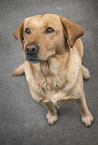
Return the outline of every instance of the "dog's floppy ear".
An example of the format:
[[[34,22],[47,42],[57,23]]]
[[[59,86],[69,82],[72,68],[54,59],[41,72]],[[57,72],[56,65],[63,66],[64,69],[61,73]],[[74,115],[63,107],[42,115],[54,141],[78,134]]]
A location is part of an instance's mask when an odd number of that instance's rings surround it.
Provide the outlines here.
[[[61,17],[60,17],[62,24],[64,28],[64,31],[65,37],[67,40],[68,45],[72,48],[76,40],[83,35],[84,35],[85,31],[83,28],[82,28],[77,24],[65,18]]]
[[[13,34],[16,40],[17,39],[19,41],[22,49],[23,51],[23,46],[24,48],[23,43],[24,38],[23,34],[24,22],[22,22],[19,27],[15,30]]]

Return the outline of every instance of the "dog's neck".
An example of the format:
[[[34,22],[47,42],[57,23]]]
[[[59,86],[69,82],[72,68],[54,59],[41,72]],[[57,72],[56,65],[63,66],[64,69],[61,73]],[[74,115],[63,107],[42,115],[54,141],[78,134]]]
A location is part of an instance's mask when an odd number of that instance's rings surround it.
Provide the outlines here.
[[[65,52],[61,54],[57,54],[51,57],[46,61],[40,63],[40,68],[42,73],[47,77],[48,76],[57,75],[59,73],[60,74],[64,69],[65,71],[65,67],[68,60],[69,54],[68,52]]]
[[[65,84],[66,78],[66,72],[65,70],[67,61],[68,61],[69,54],[64,52],[63,54],[62,52],[62,55],[57,54],[54,56],[50,57],[47,61],[41,62],[37,64],[32,65],[32,67],[35,67],[35,69],[33,69],[35,72],[34,71],[35,77],[38,81],[38,83],[41,87],[45,88],[44,87],[48,89],[48,88],[53,90],[56,89],[60,88]]]
[[[58,54],[54,56],[49,58],[48,61],[42,62],[38,63],[40,64],[35,64],[31,66],[36,68],[34,69],[35,79],[38,80],[38,84],[43,88],[45,88],[53,90],[61,88],[64,86],[65,86],[65,82],[66,84],[66,90],[68,90],[73,86],[76,81],[80,66],[79,64],[80,64],[78,57],[72,49],[70,49],[70,51],[62,53],[62,56],[60,53],[60,55]],[[77,57],[77,59],[74,58]],[[71,87],[70,85],[71,83]]]

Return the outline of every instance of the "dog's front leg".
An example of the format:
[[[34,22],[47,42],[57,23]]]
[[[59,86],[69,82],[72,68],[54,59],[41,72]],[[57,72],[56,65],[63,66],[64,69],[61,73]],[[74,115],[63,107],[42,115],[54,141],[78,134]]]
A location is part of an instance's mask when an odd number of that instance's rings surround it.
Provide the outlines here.
[[[40,97],[33,91],[32,90],[29,84],[30,83],[28,83],[30,91],[32,98],[36,100],[38,102],[40,102],[44,104],[48,111],[48,113],[46,117],[47,117],[48,121],[49,124],[52,125],[58,120],[57,112],[53,103],[46,99],[40,96]]]
[[[48,122],[51,126],[52,125],[58,120],[58,117],[57,112],[53,103],[51,102],[46,102],[48,103],[44,103],[45,107],[47,108],[48,112],[46,118],[47,116]]]
[[[84,91],[83,91],[80,98],[76,101],[78,102],[80,108],[81,118],[82,116],[82,121],[85,125],[85,126],[89,127],[93,121],[94,120],[92,115],[89,110],[86,102]]]

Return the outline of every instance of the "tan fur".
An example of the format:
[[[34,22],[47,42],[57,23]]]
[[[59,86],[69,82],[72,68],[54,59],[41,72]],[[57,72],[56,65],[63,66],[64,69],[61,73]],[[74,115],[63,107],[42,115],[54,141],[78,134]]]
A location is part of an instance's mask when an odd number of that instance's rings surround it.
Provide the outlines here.
[[[24,64],[20,65],[12,74],[12,76],[22,75],[24,72]]]
[[[86,79],[90,78],[89,72],[87,68],[85,68],[82,64],[83,49],[83,45],[81,40],[80,38],[85,32],[79,25],[57,15],[51,14],[47,14],[43,15],[39,15],[30,17],[25,19],[23,23],[18,27],[14,33],[15,38],[20,42],[23,51],[24,59],[25,59],[25,53],[24,49],[26,45],[30,42],[35,42],[40,46],[40,50],[38,54],[38,56],[41,61],[38,63],[31,63],[26,60],[25,61],[25,63],[15,70],[12,75],[19,75],[25,72],[26,79],[32,96],[37,102],[39,102],[43,103],[46,107],[48,111],[47,117],[48,121],[48,123],[52,125],[53,124],[58,120],[57,112],[55,109],[55,104],[56,106],[58,101],[59,102],[58,106],[63,103],[75,99],[79,104],[83,122],[86,126],[90,126],[92,121],[93,121],[93,117],[90,112],[87,106],[84,93],[83,86],[83,74]],[[45,29],[48,27],[52,27],[55,31],[54,33],[48,34],[45,33]],[[31,31],[30,35],[25,34],[24,30],[28,27],[29,27]],[[25,42],[25,44],[23,47],[23,41],[22,43],[23,38]]]

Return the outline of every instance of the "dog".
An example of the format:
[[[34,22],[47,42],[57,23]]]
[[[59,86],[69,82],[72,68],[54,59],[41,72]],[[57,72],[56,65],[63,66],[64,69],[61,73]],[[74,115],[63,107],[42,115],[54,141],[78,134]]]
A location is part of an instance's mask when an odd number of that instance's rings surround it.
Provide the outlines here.
[[[12,74],[13,76],[25,74],[26,78],[32,98],[39,102],[44,104],[48,111],[46,118],[47,118],[49,124],[52,125],[58,120],[58,118],[56,106],[60,107],[61,104],[71,100],[76,100],[79,105],[82,121],[87,127],[91,125],[94,119],[88,108],[85,97],[83,86],[83,78],[88,79],[90,78],[90,74],[87,68],[82,65],[83,49],[83,45],[82,41],[80,37],[85,34],[85,30],[75,23],[65,18],[58,15],[52,14],[45,14],[41,15],[37,15],[26,18],[24,20],[16,30],[13,34],[15,38],[19,41],[22,49],[25,62],[16,69]]]

